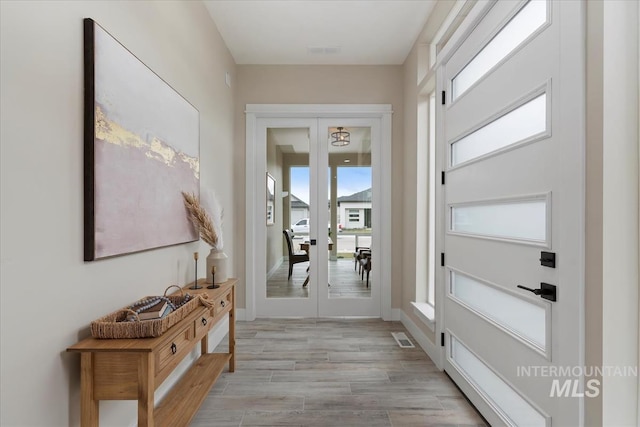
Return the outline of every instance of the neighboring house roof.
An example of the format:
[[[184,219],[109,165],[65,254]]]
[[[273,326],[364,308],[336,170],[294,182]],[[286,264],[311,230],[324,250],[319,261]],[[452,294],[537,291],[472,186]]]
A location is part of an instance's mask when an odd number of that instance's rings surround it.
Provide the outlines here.
[[[291,208],[296,208],[300,209],[309,208],[309,205],[295,196],[296,195],[291,194],[291,202],[290,204]]]
[[[338,203],[347,202],[372,202],[372,189],[370,188],[365,190],[352,194],[348,196],[342,196],[336,199]]]

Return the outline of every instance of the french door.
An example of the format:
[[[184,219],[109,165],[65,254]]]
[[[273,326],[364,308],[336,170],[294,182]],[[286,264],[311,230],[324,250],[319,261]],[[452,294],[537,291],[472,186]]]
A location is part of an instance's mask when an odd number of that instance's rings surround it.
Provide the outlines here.
[[[247,241],[251,246],[247,259],[247,277],[253,277],[252,283],[247,282],[247,317],[276,317],[311,317],[358,316],[385,317],[385,311],[390,312],[390,284],[383,279],[389,276],[388,253],[390,232],[382,217],[391,215],[381,202],[385,197],[383,144],[384,126],[391,123],[379,117],[357,117],[363,113],[318,117],[296,117],[293,111],[283,117],[248,117],[247,145],[248,161],[255,169],[248,171],[248,190],[253,192],[254,198],[247,205],[251,225],[247,232]],[[359,262],[354,256],[356,248],[366,247],[369,251],[368,265]],[[337,132],[347,132],[348,144],[332,143]]]
[[[531,0],[527,1],[500,1],[486,5],[466,35],[446,56],[438,77],[443,94],[440,142],[445,180],[442,191],[445,225],[443,241],[444,265],[438,274],[444,286],[445,369],[492,426],[568,426],[581,424],[584,383],[578,369],[584,365],[583,308],[583,207],[584,83],[583,38],[584,2]],[[577,377],[560,377],[553,368],[578,367]]]

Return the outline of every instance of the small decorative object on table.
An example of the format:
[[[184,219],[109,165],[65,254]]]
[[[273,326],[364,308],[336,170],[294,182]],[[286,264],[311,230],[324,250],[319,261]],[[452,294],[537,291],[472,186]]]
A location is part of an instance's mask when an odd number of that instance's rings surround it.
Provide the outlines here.
[[[220,286],[219,284],[215,284],[217,283],[215,279],[216,267],[217,266],[213,266],[211,270],[212,282],[211,282],[212,284],[206,287],[209,289],[215,289],[220,288]]]
[[[135,321],[157,319],[164,317],[177,308],[175,304],[168,298],[163,296],[159,296],[155,297],[148,297],[140,300],[127,308],[133,314],[127,317],[126,321]],[[186,295],[190,300],[191,296]]]
[[[199,255],[199,253],[198,252],[194,252],[195,270],[195,278],[194,285],[189,288],[192,289],[201,289],[202,287],[198,285],[198,274],[197,263]]]
[[[215,283],[222,283],[227,281],[227,256],[223,251],[222,221],[223,217],[223,211],[217,198],[213,192],[209,190],[203,202],[208,208],[204,208],[194,193],[189,193],[183,192],[184,203],[189,215],[189,219],[195,227],[199,228],[201,238],[212,248],[206,260],[206,267],[207,275],[205,281],[207,283],[213,283],[213,276],[208,276],[214,265],[216,268]],[[210,216],[208,212],[212,212]]]
[[[176,285],[171,285],[165,291],[163,296],[146,297],[124,308],[91,322],[91,332],[93,337],[114,339],[125,338],[138,338],[157,337],[188,315],[193,310],[202,305],[209,307],[214,306],[207,293],[200,293],[195,296],[183,292],[182,288]],[[165,301],[173,309],[167,314],[144,321],[139,315],[160,301]],[[174,287],[179,288],[180,294],[167,295],[168,290]]]

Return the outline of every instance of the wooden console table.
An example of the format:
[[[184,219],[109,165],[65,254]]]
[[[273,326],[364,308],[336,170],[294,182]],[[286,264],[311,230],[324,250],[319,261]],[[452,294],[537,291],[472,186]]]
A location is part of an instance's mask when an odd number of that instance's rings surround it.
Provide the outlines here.
[[[230,372],[235,371],[235,286],[238,279],[230,279],[217,289],[207,289],[203,279],[199,279],[202,289],[194,290],[184,287],[184,291],[192,294],[207,293],[215,304],[213,308],[199,307],[159,337],[135,339],[106,339],[86,338],[66,350],[81,353],[81,426],[86,427],[99,425],[99,400],[138,400],[138,426],[187,426],[228,362]],[[154,391],[199,342],[201,355],[154,409]],[[208,332],[229,314],[229,353],[208,353]]]

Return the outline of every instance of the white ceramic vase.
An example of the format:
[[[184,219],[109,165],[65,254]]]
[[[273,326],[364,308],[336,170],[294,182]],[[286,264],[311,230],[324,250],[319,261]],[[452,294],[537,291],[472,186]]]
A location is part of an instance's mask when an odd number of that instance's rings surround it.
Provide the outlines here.
[[[221,250],[212,249],[206,259],[206,280],[205,282],[210,284],[213,283],[212,267],[215,267],[215,283],[219,284],[227,281],[227,255]]]

